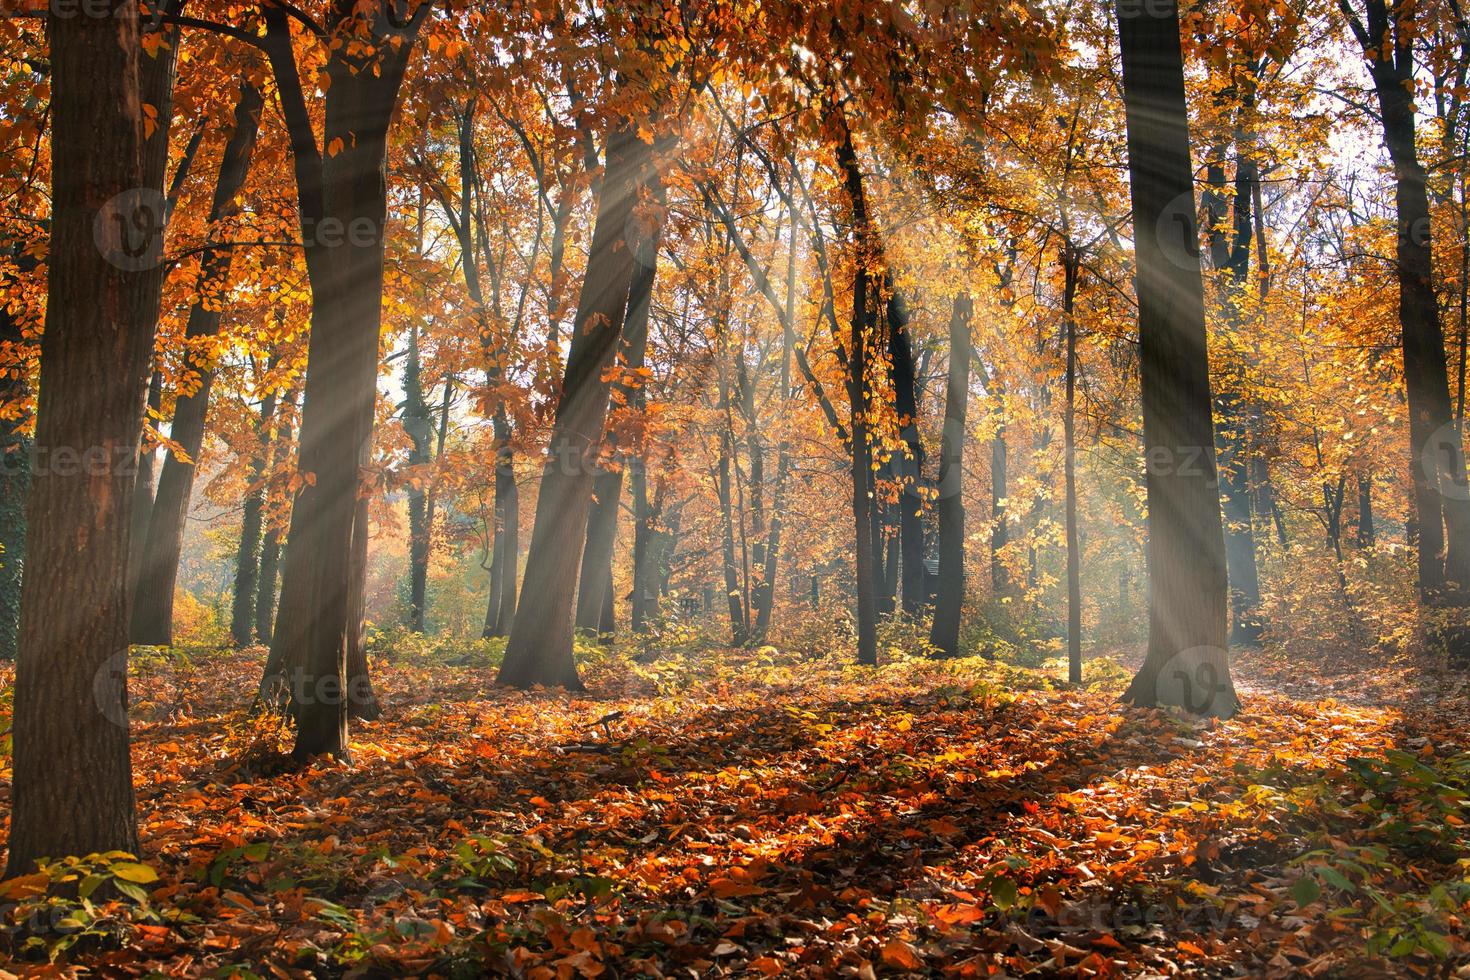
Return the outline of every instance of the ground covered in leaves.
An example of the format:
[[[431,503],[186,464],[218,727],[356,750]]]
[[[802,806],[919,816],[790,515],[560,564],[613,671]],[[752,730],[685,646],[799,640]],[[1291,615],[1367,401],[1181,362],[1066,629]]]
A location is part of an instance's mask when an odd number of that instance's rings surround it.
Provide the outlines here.
[[[1281,694],[1282,663],[1238,664],[1247,705],[1238,719],[1212,726],[1117,704],[1126,669],[1106,661],[1091,664],[1087,690],[1065,689],[1040,672],[975,661],[899,660],[875,671],[784,656],[773,649],[639,660],[590,652],[587,695],[505,693],[492,687],[493,649],[386,654],[374,664],[385,718],[355,727],[353,765],[283,766],[280,722],[246,715],[262,652],[146,655],[136,663],[134,749],[143,854],[105,855],[55,865],[4,885],[4,967],[13,973],[268,977],[504,974],[525,977],[997,975],[1470,975],[1469,759],[1464,688],[1442,671],[1401,669],[1402,704]]]

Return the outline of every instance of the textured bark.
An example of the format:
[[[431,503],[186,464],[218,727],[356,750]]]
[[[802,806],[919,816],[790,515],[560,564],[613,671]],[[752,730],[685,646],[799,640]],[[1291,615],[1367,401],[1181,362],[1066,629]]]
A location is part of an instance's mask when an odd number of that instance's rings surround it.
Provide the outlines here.
[[[1172,705],[1197,714],[1229,717],[1239,708],[1228,668],[1226,561],[1216,474],[1204,307],[1177,5],[1171,0],[1161,0],[1146,13],[1124,0],[1118,4],[1131,193],[1133,206],[1148,514],[1148,563],[1150,578],[1150,636],[1145,660],[1124,698],[1137,705]]]
[[[878,610],[875,593],[875,574],[876,556],[874,552],[870,508],[875,504],[871,492],[871,462],[866,415],[866,336],[869,331],[869,284],[866,270],[861,260],[854,275],[854,295],[848,358],[847,386],[851,411],[849,424],[852,438],[852,512],[855,532],[854,565],[857,606],[857,662],[866,665],[878,665],[876,637]]]
[[[142,550],[133,609],[132,640],[135,644],[167,646],[172,644],[173,603],[188,507],[196,471],[196,460],[202,447],[214,370],[212,354],[199,350],[218,334],[234,249],[207,248],[202,257],[195,304],[191,309],[185,336],[189,351],[189,367],[198,380],[196,389],[178,394],[169,437],[182,448],[185,458],[170,450],[164,460]],[[262,105],[261,93],[248,82],[242,86],[234,114],[234,128],[224,147],[209,216],[211,228],[228,219],[236,209],[236,200],[246,178],[256,142]],[[256,561],[252,550],[249,565]]]
[[[384,167],[387,132],[412,43],[376,52],[371,70],[355,62],[351,47],[334,53],[326,68],[331,82],[325,97],[324,138],[339,151],[320,154],[305,111],[285,13],[270,7],[265,13],[268,50],[290,130],[303,221],[331,218],[347,231],[334,247],[305,227],[307,268],[313,290],[312,321],[300,427],[299,470],[312,476],[295,498],[283,566],[280,606],[272,644],[272,661],[281,675],[262,686],[286,681],[296,726],[296,758],[325,754],[347,759],[347,659],[350,627],[350,575],[360,463],[366,458],[373,428],[379,358],[386,210]]]
[[[1358,476],[1358,519],[1356,533],[1356,542],[1359,548],[1370,548],[1375,544],[1376,534],[1372,503],[1372,476],[1366,474]]]
[[[652,147],[636,135],[635,127],[623,124],[610,133],[592,240],[547,458],[543,471],[522,594],[516,609],[499,683],[522,688],[542,684],[581,689],[572,652],[574,592],[587,523],[597,451],[607,411],[609,383],[604,377],[620,342],[635,263],[634,216],[641,190],[648,185]]]
[[[1420,591],[1429,600],[1470,601],[1470,496],[1460,429],[1453,424],[1447,357],[1434,284],[1431,218],[1426,173],[1417,156],[1412,14],[1382,0],[1365,0],[1366,21],[1359,21],[1346,0],[1338,0],[1367,57],[1379,104],[1385,140],[1394,169],[1397,216],[1396,257],[1405,384],[1410,422],[1409,468],[1413,478]]]
[[[119,850],[138,853],[126,697],[128,614],[127,568],[136,460],[157,316],[148,316],[149,292],[157,304],[156,270],[139,270],[119,257],[145,256],[162,242],[146,242],[141,253],[129,247],[135,220],[149,216],[116,196],[146,185],[137,6],[113,1],[100,17],[51,17],[47,22],[51,72],[52,221],[36,435],[36,456],[46,462],[34,475],[28,509],[28,555],[14,696],[12,801],[7,877],[31,873],[36,859]],[[94,242],[94,224],[106,247]]]
[[[967,418],[973,303],[967,294],[955,299],[949,331],[950,350],[937,491],[939,571],[930,641],[942,657],[956,657],[960,655],[959,633],[965,590],[965,512],[963,496],[963,459]]]

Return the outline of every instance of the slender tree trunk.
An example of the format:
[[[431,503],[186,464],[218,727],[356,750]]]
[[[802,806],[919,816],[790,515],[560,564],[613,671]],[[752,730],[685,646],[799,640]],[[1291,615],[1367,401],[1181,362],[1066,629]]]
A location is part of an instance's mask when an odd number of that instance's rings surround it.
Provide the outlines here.
[[[167,646],[172,645],[173,605],[189,502],[197,469],[196,462],[203,443],[214,370],[211,342],[219,332],[234,249],[208,247],[202,257],[195,304],[191,309],[184,340],[189,349],[189,367],[197,379],[197,388],[180,387],[169,436],[183,451],[183,458],[171,450],[164,460],[144,542],[133,609],[132,642],[144,645]],[[263,100],[259,91],[247,81],[241,88],[234,115],[234,128],[226,143],[218,173],[209,218],[212,230],[231,217],[248,173],[255,146]],[[234,624],[243,628],[244,643],[249,643],[248,615]],[[255,556],[252,550],[247,567],[254,567]]]
[[[990,544],[992,589],[995,596],[1002,597],[1010,594],[1011,583],[1009,573],[1004,563],[1004,550],[1009,545],[1008,520],[1008,463],[1004,420],[998,426],[991,443],[991,492],[993,525]]]
[[[851,408],[850,427],[852,438],[852,510],[855,530],[854,563],[857,597],[857,660],[860,664],[876,666],[878,662],[876,636],[878,612],[875,591],[875,574],[876,556],[874,552],[870,509],[877,504],[871,493],[871,463],[868,435],[865,364],[869,314],[868,275],[861,259],[854,274],[854,293],[851,335],[848,351],[849,369],[847,384]]]
[[[1226,559],[1216,476],[1203,295],[1177,3],[1161,0],[1146,15],[1134,4],[1118,0],[1130,178],[1134,220],[1148,516],[1148,559],[1150,579],[1150,636],[1145,662],[1124,697],[1133,704],[1178,706],[1195,714],[1229,717],[1239,708],[1228,668]]]
[[[522,596],[517,606],[499,682],[517,688],[545,684],[581,689],[572,652],[573,602],[582,543],[585,538],[596,456],[608,407],[609,382],[604,377],[618,348],[634,271],[634,213],[641,191],[650,184],[651,146],[637,137],[633,127],[623,124],[610,133],[593,237],[546,464],[543,471]]]
[[[412,632],[423,633],[425,629],[428,569],[430,554],[430,515],[428,509],[428,495],[423,472],[432,461],[432,420],[422,383],[420,342],[418,325],[415,321],[410,328],[404,375],[405,401],[402,419],[413,444],[409,462],[416,470],[407,491],[409,510],[410,591],[407,626]]]
[[[263,497],[265,535],[261,548],[254,610],[256,642],[270,645],[272,640],[281,544],[280,525],[267,514],[272,500],[268,483],[263,489]],[[286,421],[279,427],[271,441],[272,469],[279,469],[290,460],[292,436],[290,418],[295,409],[297,393],[290,391],[284,401]]]
[[[1065,377],[1064,440],[1064,496],[1068,609],[1068,680],[1073,686],[1082,684],[1082,631],[1080,569],[1080,547],[1077,522],[1075,407],[1077,371],[1077,330],[1075,314],[1075,298],[1081,270],[1081,257],[1069,241],[1064,248],[1063,259],[1065,283],[1063,296],[1066,356]]]
[[[146,399],[144,428],[140,434],[140,444],[137,455],[136,474],[134,485],[127,578],[130,609],[137,592],[152,509],[154,505],[157,480],[156,451],[144,448],[143,441],[149,419],[157,416],[161,409],[163,377],[162,370],[155,364],[151,370]]]
[[[33,872],[36,859],[119,850],[138,853],[126,696],[128,617],[127,565],[136,461],[157,316],[147,315],[162,250],[161,230],[137,188],[147,187],[140,75],[141,52],[136,5],[111,1],[99,17],[50,17],[47,22],[51,75],[52,222],[36,433],[36,456],[46,463],[34,472],[28,508],[28,566],[24,584],[12,727],[14,750],[7,878]],[[78,453],[86,455],[82,465],[54,465]]]
[[[1358,489],[1358,518],[1356,540],[1358,547],[1363,548],[1373,547],[1376,537],[1372,500],[1372,488],[1373,480],[1371,474],[1360,474],[1357,479]]]
[[[963,458],[966,433],[973,305],[968,294],[956,297],[949,331],[950,349],[936,506],[939,525],[939,571],[930,641],[942,657],[960,656],[959,632],[965,592],[965,512],[963,494],[964,473]]]
[[[901,584],[902,610],[907,617],[918,618],[927,600],[924,559],[923,481],[924,451],[919,429],[916,366],[909,326],[909,315],[902,295],[893,289],[889,278],[890,297],[887,306],[890,354],[900,438],[904,445],[904,456],[895,461],[901,484],[899,500],[899,551],[901,558]]]
[[[276,406],[276,394],[269,391],[263,398],[257,430],[258,450],[249,467],[251,488],[244,504],[233,594],[231,624],[232,639],[237,647],[249,646],[254,634],[254,618],[260,569],[260,545],[266,496],[265,479],[270,449],[268,438]]]
[[[611,565],[617,530],[617,513],[620,506],[623,475],[621,460],[609,460],[605,469],[599,469],[593,484],[594,501],[589,512],[587,532],[582,557],[575,620],[576,629],[595,635],[600,633],[605,601],[612,588]]]

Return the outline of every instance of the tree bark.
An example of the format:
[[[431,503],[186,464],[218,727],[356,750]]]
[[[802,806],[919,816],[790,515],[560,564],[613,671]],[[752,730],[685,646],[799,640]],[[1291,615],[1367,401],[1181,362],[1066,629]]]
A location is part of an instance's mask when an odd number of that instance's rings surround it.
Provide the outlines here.
[[[262,502],[267,512],[264,522],[266,529],[260,552],[259,568],[254,609],[256,642],[269,645],[272,641],[276,599],[276,590],[281,550],[281,529],[278,522],[269,517],[270,493],[268,485],[262,488]],[[284,404],[287,417],[285,423],[277,429],[271,444],[272,470],[279,469],[290,460],[292,436],[290,418],[295,409],[296,393],[292,391],[286,395]]]
[[[371,68],[358,62],[350,47],[334,52],[328,64],[324,136],[333,153],[319,152],[305,110],[285,13],[272,7],[265,11],[266,41],[291,134],[313,304],[299,443],[299,469],[307,478],[294,503],[283,566],[280,603],[271,656],[287,682],[297,734],[293,753],[299,760],[322,753],[347,760],[347,662],[350,622],[350,574],[360,464],[367,456],[373,428],[381,326],[386,194],[383,172],[388,129],[413,40],[376,53]],[[317,234],[328,217],[337,235]],[[427,9],[421,5],[414,25]],[[370,16],[386,17],[380,8]]]
[[[27,515],[29,536],[14,697],[12,807],[6,877],[31,873],[38,858],[122,850],[136,854],[138,842],[131,771],[126,689],[128,618],[127,564],[137,455],[155,330],[157,270],[149,265],[161,259],[161,228],[136,189],[147,186],[140,74],[141,53],[137,7],[129,2],[110,2],[101,17],[52,17],[47,20],[51,73],[52,222],[36,433],[36,456],[45,463],[34,473]]]
[[[1073,686],[1082,684],[1082,636],[1080,569],[1080,546],[1077,521],[1075,408],[1077,372],[1077,329],[1075,313],[1075,300],[1081,269],[1081,257],[1069,240],[1064,247],[1062,258],[1064,269],[1063,311],[1065,334],[1064,479],[1064,515],[1066,546],[1066,572],[1068,603],[1068,680]]]
[[[950,351],[936,503],[939,541],[939,572],[930,642],[942,657],[960,656],[959,632],[965,592],[965,512],[963,494],[964,471],[963,458],[966,435],[973,304],[968,294],[956,297],[949,330]]]
[[[202,256],[195,304],[191,309],[185,336],[188,366],[197,378],[197,387],[186,392],[187,384],[180,385],[169,436],[183,451],[185,459],[171,451],[164,460],[142,550],[133,609],[132,642],[143,645],[168,646],[172,644],[173,604],[189,502],[204,434],[215,365],[209,342],[219,333],[234,251],[230,248],[207,247]],[[247,81],[241,88],[234,115],[234,128],[223,151],[209,216],[211,234],[236,211],[236,200],[248,173],[258,131],[263,100],[259,91]]]
[[[1148,515],[1148,562],[1150,578],[1150,636],[1145,661],[1123,698],[1136,705],[1172,705],[1199,715],[1230,717],[1239,708],[1228,667],[1226,558],[1217,485],[1203,296],[1177,3],[1161,0],[1145,13],[1138,5],[1118,0],[1131,197],[1133,203]]]
[[[597,449],[607,412],[609,383],[604,377],[620,342],[635,263],[635,207],[650,178],[652,146],[638,137],[632,124],[619,125],[609,136],[606,168],[598,196],[598,212],[547,459],[543,471],[522,596],[517,607],[498,683],[524,688],[542,684],[581,689],[572,652],[573,602],[582,543],[585,538]]]
[[[260,547],[266,492],[264,482],[270,449],[268,435],[276,405],[276,395],[272,390],[263,397],[257,429],[258,449],[249,466],[251,488],[244,503],[232,602],[231,633],[235,646],[248,646],[254,638],[254,615],[260,578]]]
[[[366,721],[376,720],[382,712],[371,683],[366,654],[365,619],[368,548],[370,536],[369,499],[365,494],[357,497],[354,515],[351,565],[349,569],[349,612],[346,659],[347,689],[350,717]]]
[[[1448,365],[1434,284],[1431,218],[1426,173],[1417,156],[1412,11],[1382,0],[1365,0],[1366,21],[1359,21],[1347,0],[1338,1],[1365,53],[1378,98],[1385,140],[1394,169],[1397,218],[1396,253],[1405,386],[1410,420],[1410,470],[1413,480],[1420,590],[1425,599],[1462,604],[1470,600],[1470,498],[1461,432],[1455,423],[1450,399]]]

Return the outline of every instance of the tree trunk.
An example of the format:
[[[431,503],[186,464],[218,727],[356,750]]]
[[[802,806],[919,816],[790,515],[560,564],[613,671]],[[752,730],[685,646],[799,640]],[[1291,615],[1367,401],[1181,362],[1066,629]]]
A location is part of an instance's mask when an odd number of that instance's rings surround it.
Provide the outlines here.
[[[419,331],[417,321],[411,323],[404,375],[405,402],[403,412],[403,423],[413,444],[408,463],[416,469],[408,487],[409,524],[410,592],[407,625],[411,632],[424,633],[425,627],[428,569],[430,554],[430,515],[428,509],[428,494],[424,481],[424,471],[432,461],[432,421],[422,384]]]
[[[601,630],[604,603],[611,590],[611,565],[617,530],[617,514],[620,503],[623,475],[621,461],[609,460],[607,469],[599,469],[593,484],[594,501],[590,509],[581,565],[575,619],[576,628],[596,636]]]
[[[573,601],[594,476],[596,455],[608,406],[609,382],[604,379],[620,341],[635,264],[634,211],[642,190],[650,184],[651,148],[630,125],[621,125],[609,135],[606,167],[599,193],[598,212],[546,464],[543,471],[522,596],[517,607],[498,683],[525,688],[541,683],[581,689],[572,653]]]
[[[16,660],[26,540],[25,508],[30,482],[31,439],[22,430],[25,418],[0,418],[0,494],[0,660],[12,661]],[[22,404],[29,396],[29,386],[23,371],[13,370],[0,375],[0,404],[11,405]],[[0,306],[0,345],[17,351],[24,343],[21,325],[7,308]],[[18,363],[19,353],[7,357],[6,363]]]
[[[965,592],[965,512],[963,494],[964,472],[963,462],[969,389],[969,365],[971,354],[971,321],[973,305],[968,294],[956,297],[949,331],[950,349],[936,506],[939,526],[939,572],[930,642],[942,657],[960,656],[959,632]]]
[[[852,510],[855,532],[854,559],[855,584],[857,595],[857,662],[875,667],[878,663],[876,635],[878,613],[875,591],[875,573],[876,557],[873,544],[871,509],[877,503],[872,497],[871,461],[868,437],[865,360],[869,318],[868,274],[861,258],[854,274],[854,294],[850,342],[848,349],[848,392],[851,409],[850,428],[852,439]]]
[[[1381,0],[1365,0],[1366,25],[1353,18],[1351,23],[1368,59],[1379,102],[1385,141],[1394,167],[1397,216],[1396,252],[1405,382],[1410,422],[1410,469],[1413,479],[1420,589],[1426,599],[1462,603],[1470,599],[1470,488],[1467,484],[1461,432],[1454,422],[1449,390],[1448,365],[1434,284],[1431,219],[1425,170],[1417,158],[1411,15]]]
[[[231,628],[232,638],[236,646],[248,646],[252,641],[260,567],[260,545],[266,490],[264,482],[270,449],[268,439],[270,426],[275,412],[276,397],[273,391],[263,397],[257,432],[259,446],[249,468],[251,488],[244,505],[232,604]]]
[[[925,456],[919,429],[916,367],[906,305],[901,294],[892,290],[891,276],[889,280],[890,295],[887,306],[890,356],[900,437],[904,445],[904,456],[895,460],[895,470],[901,482],[899,501],[899,551],[901,558],[901,592],[903,613],[917,619],[927,602],[927,594],[924,558],[924,533],[922,481]]]
[[[120,850],[136,854],[138,843],[131,772],[126,687],[128,628],[127,566],[136,461],[157,316],[148,316],[150,291],[156,304],[161,235],[140,187],[146,187],[137,6],[113,1],[101,17],[52,17],[47,20],[51,73],[52,222],[36,433],[36,456],[46,463],[33,475],[27,515],[29,536],[14,697],[12,802],[7,877],[34,872],[36,859]]]
[[[330,218],[342,237],[315,233],[321,228],[303,228],[313,304],[299,444],[299,470],[308,477],[294,503],[284,560],[280,607],[272,645],[272,660],[287,680],[297,732],[294,754],[299,759],[321,754],[347,759],[347,662],[350,622],[350,574],[360,465],[367,457],[373,427],[379,360],[386,196],[383,172],[387,132],[412,44],[377,52],[371,71],[355,61],[349,49],[335,53],[329,62],[324,134],[335,153],[319,154],[301,98],[286,14],[273,8],[266,10],[267,44],[290,127],[303,220]]]
[[[1358,517],[1356,543],[1361,548],[1368,548],[1374,545],[1376,536],[1372,502],[1372,474],[1359,474],[1358,479]]]
[[[202,257],[195,304],[191,309],[185,336],[190,370],[197,376],[197,387],[189,391],[181,384],[169,436],[183,451],[185,458],[169,451],[163,464],[138,567],[139,577],[133,605],[132,643],[167,647],[172,644],[173,603],[188,509],[204,434],[214,371],[211,342],[219,332],[234,249],[207,247]],[[258,131],[263,100],[259,91],[247,81],[241,88],[234,115],[234,128],[224,148],[209,215],[210,229],[216,228],[236,211],[236,200],[248,173]],[[235,623],[243,626],[248,644],[248,615]],[[248,565],[254,567],[255,555],[252,549]],[[259,533],[257,512],[255,534]]]
[[[254,611],[256,640],[260,643],[271,645],[276,603],[276,590],[281,550],[280,524],[267,515],[264,523],[266,527],[264,540],[261,547]],[[289,415],[295,410],[296,392],[290,391],[285,398],[286,422],[277,430],[271,445],[272,469],[278,469],[290,459],[292,435]],[[263,487],[262,504],[268,511],[270,503],[269,484]]]
[[[1075,410],[1077,370],[1077,330],[1075,314],[1075,298],[1081,270],[1081,257],[1071,242],[1067,242],[1063,251],[1064,280],[1063,307],[1066,347],[1064,429],[1064,496],[1068,609],[1068,680],[1073,686],[1082,684],[1082,636],[1080,569],[1080,546],[1077,523]]]
[[[1010,577],[1004,563],[1003,553],[1009,542],[1008,525],[1008,464],[1004,420],[998,426],[991,443],[991,492],[993,525],[990,544],[992,589],[995,597],[1002,597],[1010,594]]]
[[[1177,5],[1173,0],[1161,0],[1145,15],[1133,4],[1118,0],[1131,193],[1134,219],[1148,518],[1148,562],[1150,578],[1150,635],[1145,662],[1124,696],[1132,704],[1178,706],[1194,714],[1227,717],[1239,708],[1228,669],[1226,560],[1216,475],[1204,307]]]
[[[369,499],[365,496],[358,496],[354,513],[351,565],[349,569],[349,611],[346,660],[347,690],[351,718],[367,721],[376,720],[382,712],[371,683],[366,655],[365,619],[368,548],[370,536]]]

